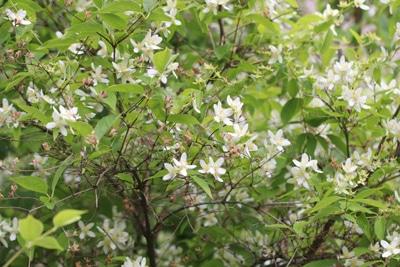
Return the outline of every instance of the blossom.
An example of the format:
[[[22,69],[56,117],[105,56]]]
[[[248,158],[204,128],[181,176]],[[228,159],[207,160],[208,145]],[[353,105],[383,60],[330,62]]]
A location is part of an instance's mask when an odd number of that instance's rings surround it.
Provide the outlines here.
[[[25,25],[29,25],[32,23],[28,20],[24,19],[26,16],[26,11],[21,9],[17,11],[17,13],[12,12],[11,10],[7,8],[5,12],[6,12],[7,17],[6,19],[11,21],[13,26]]]
[[[53,129],[57,127],[60,128],[60,131],[63,136],[67,136],[67,131],[65,126],[69,125],[68,124],[67,121],[77,121],[80,117],[78,113],[78,108],[76,107],[70,108],[72,109],[67,109],[60,105],[59,108],[60,112],[55,109],[57,108],[53,107],[53,113],[52,115],[54,122],[47,123],[46,126],[47,129]]]
[[[201,173],[209,173],[213,175],[215,179],[219,182],[223,182],[223,181],[220,177],[220,175],[222,175],[226,173],[226,169],[220,167],[224,164],[224,158],[218,158],[217,161],[213,162],[215,161],[211,158],[213,157],[209,157],[209,161],[208,165],[204,160],[200,160],[200,164],[202,168],[203,169],[198,171]]]
[[[380,243],[383,248],[384,248],[384,252],[382,253],[382,257],[384,258],[391,257],[389,256],[400,254],[399,242],[399,238],[397,237],[396,237],[389,243],[385,240],[381,240]]]
[[[132,83],[136,83],[136,81],[132,78],[132,74],[136,71],[133,65],[133,59],[130,59],[130,54],[126,53],[125,52],[123,60],[117,63],[113,62],[112,63],[112,64],[117,73],[117,78],[120,78],[122,83],[124,83],[124,84],[128,82]]]
[[[207,6],[203,11],[203,13],[209,13],[210,11],[213,12],[214,15],[217,15],[218,10],[218,6],[220,5],[226,10],[230,10],[229,7],[227,7],[229,0],[205,0]]]
[[[18,218],[14,217],[12,222],[12,226],[11,226],[7,223],[6,223],[2,226],[4,231],[10,233],[10,240],[12,241],[16,240],[16,235],[19,233]]]
[[[187,170],[196,168],[196,165],[189,165],[187,162],[187,155],[185,151],[181,156],[180,161],[176,160],[177,159],[173,158],[173,163],[174,165],[168,163],[164,163],[164,167],[168,170],[168,174],[167,174],[163,176],[163,180],[168,180],[172,179],[178,174],[182,175],[183,176],[187,176]]]
[[[8,244],[5,238],[6,234],[5,232],[1,230],[1,227],[0,230],[0,241],[3,245],[4,247],[8,248]]]
[[[362,88],[359,88],[355,90],[350,89],[345,86],[343,86],[343,90],[342,95],[337,99],[342,99],[348,102],[349,106],[354,108],[356,111],[361,112],[361,108],[365,109],[369,109],[371,107],[365,104],[368,96],[361,96]]]
[[[281,53],[282,55],[282,46],[281,43],[278,47],[272,46],[274,45],[269,45],[269,48],[271,52],[271,57],[268,62],[268,64],[273,64],[277,62],[282,63],[283,59]]]
[[[97,43],[99,44],[100,48],[97,52],[96,54],[99,56],[103,57],[103,58],[107,56],[107,48],[106,44],[102,41],[101,40]]]
[[[281,152],[282,151],[284,150],[283,146],[288,146],[291,144],[290,141],[284,138],[283,137],[283,131],[284,130],[280,129],[275,133],[277,134],[272,133],[269,129],[268,131],[269,139],[272,144],[275,145],[276,149]]]
[[[223,108],[221,103],[219,100],[218,103],[213,105],[215,114],[214,119],[217,122],[222,122],[226,124],[227,125],[233,125],[232,119],[230,118],[228,118],[232,115],[233,111],[232,108]]]
[[[137,258],[135,262],[131,262],[133,261],[128,257],[126,257],[126,260],[123,265],[120,266],[123,267],[145,267],[146,265],[146,258],[144,258],[140,256],[140,257]]]
[[[85,49],[86,49],[84,45],[80,43],[74,43],[70,45],[68,49],[70,51],[74,54],[79,55],[84,53]]]
[[[364,10],[369,10],[369,7],[368,6],[364,4],[365,0],[354,0],[354,4],[356,8],[357,7]]]
[[[95,237],[95,233],[90,230],[94,225],[94,223],[90,223],[85,226],[83,222],[81,221],[78,222],[79,229],[80,227],[81,233],[80,232],[79,237],[82,241],[87,236],[94,238]]]
[[[107,78],[107,74],[103,73],[102,70],[102,65],[97,65],[99,66],[95,67],[92,61],[91,66],[92,70],[93,70],[90,74],[93,80],[93,84],[95,87],[98,83],[98,82],[106,84],[110,83],[109,82],[109,80]]]

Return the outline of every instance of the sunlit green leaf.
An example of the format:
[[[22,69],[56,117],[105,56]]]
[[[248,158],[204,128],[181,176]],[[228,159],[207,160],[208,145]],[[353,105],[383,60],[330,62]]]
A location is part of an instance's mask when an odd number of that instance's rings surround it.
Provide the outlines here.
[[[32,176],[23,176],[19,177],[15,177],[9,179],[12,181],[16,183],[20,186],[31,191],[37,192],[40,193],[47,194],[48,188],[48,186],[45,180],[41,178]]]
[[[65,209],[56,214],[53,218],[53,225],[58,228],[75,222],[80,220],[81,216],[82,215],[88,211],[81,210],[69,209]]]
[[[33,241],[35,240],[42,234],[44,227],[42,222],[36,219],[30,214],[27,217],[19,220],[19,228],[20,234],[25,241]]]

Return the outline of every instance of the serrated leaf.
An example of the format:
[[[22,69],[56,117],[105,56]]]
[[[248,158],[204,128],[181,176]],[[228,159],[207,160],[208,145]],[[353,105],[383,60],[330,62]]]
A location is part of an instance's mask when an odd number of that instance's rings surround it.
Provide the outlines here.
[[[97,137],[98,141],[100,141],[103,136],[110,131],[114,123],[119,119],[120,115],[118,114],[116,115],[109,115],[99,120],[94,129],[96,137]]]
[[[198,184],[205,192],[212,200],[213,198],[213,196],[212,196],[210,188],[206,181],[201,178],[194,176],[192,178],[196,184]]]
[[[41,178],[32,176],[23,176],[19,177],[15,177],[9,179],[16,183],[20,186],[31,191],[37,192],[40,193],[47,194],[48,186],[46,182]]]
[[[19,220],[19,224],[18,224],[21,237],[26,241],[33,241],[39,237],[42,234],[44,227],[42,222],[36,219],[31,215],[29,214],[26,218],[22,219]]]
[[[173,115],[169,115],[167,119],[169,122],[180,123],[188,125],[197,124],[199,124],[199,121],[194,117],[188,114],[171,114]]]
[[[107,92],[112,92],[129,93],[140,94],[144,94],[144,89],[140,85],[134,84],[115,84],[117,85],[112,85],[104,89]]]
[[[300,101],[302,101],[298,98],[292,98],[284,105],[281,111],[281,118],[283,123],[286,124],[300,111]]]
[[[83,210],[67,209],[65,209],[56,214],[53,218],[53,225],[58,228],[75,222],[80,220],[82,214],[86,213],[88,211]]]
[[[60,251],[64,250],[59,244],[57,240],[53,237],[51,236],[47,236],[45,237],[40,239],[36,242],[35,243],[36,246],[42,247],[48,249],[53,249],[60,250]]]

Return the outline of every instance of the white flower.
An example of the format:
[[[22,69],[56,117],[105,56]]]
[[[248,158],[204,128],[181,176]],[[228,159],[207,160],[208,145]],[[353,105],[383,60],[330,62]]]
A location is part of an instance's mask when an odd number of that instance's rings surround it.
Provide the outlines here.
[[[96,54],[99,56],[103,57],[103,58],[107,56],[107,48],[106,44],[102,41],[101,40],[97,43],[99,44],[100,48],[97,52]]]
[[[5,238],[6,234],[5,232],[0,229],[0,241],[3,245],[4,247],[8,248],[8,244]]]
[[[281,53],[282,55],[282,46],[281,43],[278,47],[272,46],[274,45],[269,45],[269,48],[271,52],[271,57],[268,62],[268,64],[273,64],[277,62],[282,63],[283,59]]]
[[[362,88],[359,88],[355,90],[350,89],[345,86],[343,86],[343,91],[341,97],[337,98],[347,101],[350,107],[354,107],[355,110],[359,112],[360,112],[362,107],[364,109],[368,109],[371,107],[365,104],[368,96],[361,96]]]
[[[365,0],[354,0],[354,5],[359,8],[365,10],[369,10],[369,7],[368,6],[364,4]]]
[[[135,262],[132,262],[130,258],[126,257],[126,260],[123,265],[120,266],[123,267],[146,267],[146,258],[144,258],[140,256],[140,257],[137,258]]]
[[[278,151],[282,151],[285,149],[282,147],[287,146],[291,145],[290,141],[284,138],[283,137],[283,130],[281,129],[279,129],[276,134],[273,134],[269,129],[268,131],[269,139],[272,144],[275,145],[275,146]]]
[[[71,44],[68,49],[70,51],[74,54],[79,55],[84,53],[85,49],[86,49],[84,45],[80,43],[73,43],[75,44]]]
[[[32,23],[28,20],[25,20],[26,14],[27,13],[26,11],[21,9],[17,11],[17,13],[12,12],[11,10],[7,8],[5,12],[6,12],[7,18],[5,18],[11,21],[13,26],[25,25],[29,25]]]
[[[174,166],[168,163],[164,163],[164,167],[168,170],[168,174],[167,174],[163,176],[163,180],[168,180],[172,179],[178,174],[179,170],[177,166]]]
[[[232,108],[226,108],[228,109],[223,108],[221,103],[219,100],[218,103],[213,105],[215,114],[214,119],[217,122],[222,122],[226,124],[227,125],[233,125],[232,119],[229,118],[229,116],[231,116],[233,112]]]
[[[181,156],[180,161],[177,161],[174,157],[173,160],[175,164],[178,168],[178,173],[182,175],[183,176],[187,176],[187,171],[188,169],[192,169],[196,168],[196,165],[189,165],[187,162],[187,155],[185,151]]]
[[[69,125],[68,124],[67,121],[76,121],[80,118],[77,107],[74,107],[70,109],[66,109],[62,106],[60,104],[59,110],[60,108],[60,112],[57,111],[55,107],[53,107],[53,113],[52,115],[54,122],[47,123],[46,126],[47,129],[53,129],[57,127],[59,127],[62,135],[67,136],[67,131],[65,126]],[[72,132],[72,127],[71,130]]]
[[[9,233],[10,233],[10,240],[12,241],[16,240],[16,235],[19,233],[18,218],[14,217],[12,223],[12,227],[7,223],[3,225],[3,230]]]
[[[94,223],[90,223],[85,226],[83,222],[81,221],[78,222],[79,229],[80,227],[81,233],[80,232],[79,237],[82,241],[87,236],[94,238],[95,237],[95,233],[90,230],[94,225]]]
[[[120,78],[122,83],[124,83],[124,84],[128,82],[132,83],[136,83],[136,81],[132,78],[132,74],[136,71],[133,65],[133,59],[130,59],[130,55],[126,52],[122,61],[117,63],[113,62],[112,63],[113,66],[117,73],[117,78]]]
[[[163,176],[163,180],[169,180],[174,178],[177,174],[181,174],[183,176],[187,176],[187,170],[196,168],[196,165],[189,165],[187,162],[187,155],[185,151],[181,156],[180,161],[179,161],[174,158],[173,159],[173,163],[174,165],[168,163],[164,163],[164,167],[168,170],[168,174],[167,174]]]
[[[384,248],[384,252],[382,253],[382,257],[384,258],[391,257],[389,256],[400,254],[399,242],[399,238],[395,237],[389,244],[386,240],[381,240],[380,243],[383,248]]]
[[[218,6],[221,5],[224,9],[229,10],[231,10],[227,6],[229,0],[205,0],[207,6],[203,11],[203,13],[210,13],[208,12],[212,11],[214,15],[217,15],[218,10]]]
[[[107,78],[107,74],[103,73],[102,70],[102,66],[100,65],[96,67],[95,68],[93,61],[91,64],[92,71],[93,70],[90,74],[93,80],[93,84],[95,87],[98,83],[98,82],[106,84],[110,83],[109,82],[109,80]]]
[[[201,173],[209,173],[213,175],[215,179],[219,182],[223,182],[223,180],[219,177],[227,172],[226,171],[224,168],[221,168],[224,162],[224,158],[218,158],[217,161],[214,162],[214,161],[210,156],[208,165],[204,160],[200,160],[200,164],[202,168],[203,169],[198,171]]]

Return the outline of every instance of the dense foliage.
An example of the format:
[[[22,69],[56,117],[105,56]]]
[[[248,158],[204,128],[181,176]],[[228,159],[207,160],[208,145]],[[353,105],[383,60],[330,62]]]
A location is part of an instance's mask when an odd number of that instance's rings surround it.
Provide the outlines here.
[[[285,0],[213,0],[197,1],[175,0],[64,0],[2,0],[0,23],[0,186],[0,262],[2,266],[365,266],[398,266],[400,258],[400,198],[398,194],[400,144],[398,47],[400,34],[400,0],[374,0],[316,1],[315,8],[305,1]]]

